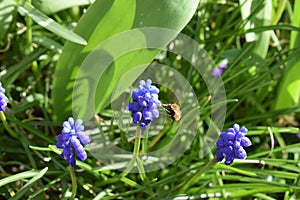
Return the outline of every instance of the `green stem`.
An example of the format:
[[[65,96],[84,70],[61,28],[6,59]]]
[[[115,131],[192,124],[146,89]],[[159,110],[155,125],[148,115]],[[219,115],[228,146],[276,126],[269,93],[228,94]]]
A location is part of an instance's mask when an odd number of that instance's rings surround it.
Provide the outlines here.
[[[275,25],[277,24],[281,17],[286,5],[286,0],[281,0],[278,7],[277,11],[273,19],[272,24]]]
[[[73,200],[74,200],[76,195],[77,189],[77,183],[75,174],[74,167],[70,166],[69,165],[70,174],[72,182],[72,193],[70,199]]]
[[[294,196],[296,191],[293,189],[285,192],[284,200],[289,200],[293,195],[294,194]],[[298,185],[300,180],[300,171],[297,177],[294,182],[294,185]],[[290,193],[294,193],[292,194]]]
[[[220,172],[218,171],[216,171],[216,176],[218,183],[222,188],[223,185],[223,181],[221,177],[220,176]],[[226,192],[224,188],[221,189],[221,193],[224,199],[225,197],[226,199]]]
[[[141,139],[141,131],[139,127],[137,127],[136,134],[135,142],[134,146],[134,150],[133,152],[134,156],[138,156],[140,147]]]
[[[26,26],[27,28],[25,33],[26,39],[26,46],[27,44],[26,54],[28,54],[33,51],[32,42],[32,23],[33,23],[31,18],[28,16],[25,17]],[[30,4],[31,4],[31,0],[25,0]]]
[[[5,116],[4,112],[0,111],[0,117],[2,121],[5,128],[10,135],[14,138],[18,139],[18,137],[17,133],[14,132],[10,127],[6,120],[6,116]]]
[[[32,26],[33,22],[31,18],[28,16],[25,17],[26,27],[27,27],[25,35],[26,37],[26,46],[27,44],[26,54],[29,54],[34,51],[34,49],[32,45]],[[32,70],[36,78],[37,78],[39,74],[38,69],[38,65],[36,61],[33,61],[32,64]],[[26,0],[30,5],[32,2],[32,0]]]
[[[144,134],[144,138],[142,144],[142,149],[141,153],[143,156],[143,154],[147,153],[148,145],[148,129],[149,131],[148,126],[145,131],[143,131]]]
[[[134,145],[133,155],[128,165],[124,171],[121,175],[121,176],[125,176],[131,171],[133,167],[136,162],[136,158],[138,157],[140,147],[141,139],[140,134],[141,136],[141,131],[139,127],[137,127],[136,132],[135,144]]]
[[[180,190],[179,193],[184,193],[184,191],[185,191],[197,182],[198,182],[199,177],[204,173],[210,169],[216,162],[216,159],[214,158],[209,162],[202,168],[193,175],[184,185]]]

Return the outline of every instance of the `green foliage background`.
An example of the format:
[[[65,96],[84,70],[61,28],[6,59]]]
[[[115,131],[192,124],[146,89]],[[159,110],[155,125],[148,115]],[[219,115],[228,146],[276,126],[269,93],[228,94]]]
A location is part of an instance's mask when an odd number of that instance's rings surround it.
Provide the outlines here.
[[[83,199],[299,199],[300,157],[299,129],[300,67],[299,46],[300,34],[299,1],[287,0],[229,0],[225,1],[209,0],[125,0],[82,0],[78,1],[60,0],[41,0],[37,1],[25,0],[0,0],[0,78],[10,102],[5,114],[6,120],[0,128],[0,199],[69,199],[72,188],[67,164],[59,155],[62,150],[55,148],[56,136],[61,132],[61,122],[72,116],[72,92],[75,77],[80,65],[86,57],[98,44],[117,33],[136,28],[152,26],[172,29],[185,34],[199,43],[201,48],[205,49],[216,64],[226,58],[229,62],[227,68],[222,77],[226,89],[227,103],[226,123],[220,131],[224,131],[234,123],[238,123],[247,127],[253,144],[247,151],[249,157],[245,160],[237,160],[230,167],[218,162],[209,168],[205,167],[214,157],[215,149],[203,159],[199,159],[199,153],[203,145],[203,138],[211,121],[211,113],[208,90],[202,78],[192,68],[190,64],[179,56],[163,51],[146,49],[140,52],[133,52],[114,62],[114,75],[107,71],[98,83],[108,86],[97,90],[97,114],[103,135],[123,148],[132,151],[133,147],[133,140],[114,123],[109,100],[117,82],[122,75],[137,65],[154,62],[170,66],[183,75],[196,92],[201,115],[196,136],[188,151],[171,165],[161,170],[146,173],[147,179],[143,181],[138,174],[129,174],[123,178],[120,171],[112,170],[88,153],[88,159],[84,162],[77,161],[76,172],[78,186],[76,198]],[[158,149],[168,143],[174,135],[174,128],[170,122],[158,138],[149,138],[149,143],[154,145],[153,150]],[[161,98],[166,101],[169,97],[167,93],[162,87]],[[141,73],[127,82],[129,87]],[[193,177],[193,184],[184,185]]]

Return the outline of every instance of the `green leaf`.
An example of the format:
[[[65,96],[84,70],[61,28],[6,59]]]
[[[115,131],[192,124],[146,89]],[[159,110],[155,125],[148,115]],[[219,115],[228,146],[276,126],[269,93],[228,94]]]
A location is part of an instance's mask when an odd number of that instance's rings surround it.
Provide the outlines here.
[[[18,120],[10,115],[7,114],[6,116],[8,120],[27,130],[31,133],[50,143],[54,143],[54,142],[53,138],[48,137],[45,133],[41,132],[33,127],[33,126],[27,124]]]
[[[41,35],[34,35],[33,38],[33,42],[34,42],[43,46],[52,51],[56,52],[60,54],[62,51],[62,45],[57,42],[54,40],[48,37]]]
[[[1,78],[1,80],[6,80],[2,82],[6,85],[4,86],[11,84],[18,78],[21,73],[25,71],[29,66],[30,68],[31,63],[39,58],[39,56],[40,56],[46,52],[46,49],[38,49],[36,50],[27,56],[22,60],[18,63],[12,66],[10,66]]]
[[[35,191],[33,191],[35,192],[29,195],[31,196],[28,196],[28,200],[35,199],[37,199],[37,196],[43,192],[51,189],[52,185],[54,187],[56,186],[58,182],[61,182],[63,178],[67,175],[69,175],[68,171],[65,171],[67,172],[61,174],[61,175],[54,179],[51,179],[51,182],[50,182],[44,186]]]
[[[253,29],[249,29],[248,28],[247,33],[253,32],[257,32],[255,33],[271,30],[282,30],[295,31],[300,32],[300,28],[299,27],[287,24],[281,24],[279,25],[275,25],[259,27]]]
[[[284,109],[293,107],[299,104],[300,96],[300,60],[298,56],[293,56],[295,58],[289,62],[285,70],[283,77],[283,79],[278,90],[278,93],[275,106],[275,109]],[[300,42],[300,35],[299,34],[296,41]],[[297,51],[297,53],[299,56],[299,51]]]
[[[48,147],[44,147],[32,146],[31,145],[28,147],[34,150],[41,151],[50,151],[52,150]]]
[[[245,30],[253,29],[271,25],[272,21],[272,0],[240,0],[242,18],[246,21],[245,27]],[[252,32],[254,33],[247,33],[246,36],[246,41],[249,42],[255,42],[255,46],[253,48],[253,52],[257,53],[259,55],[263,58],[265,58],[267,54],[268,50],[271,33],[270,31],[263,31],[265,32],[258,33]]]
[[[61,37],[78,44],[86,45],[87,41],[75,33],[64,27],[45,15],[30,4],[26,2],[24,2],[24,4],[18,6],[18,12],[20,12],[20,14],[29,16],[30,18],[41,26]]]
[[[216,163],[215,166],[220,169],[226,169],[231,171],[234,172],[247,176],[253,177],[257,177],[256,173],[251,172],[241,169],[230,166],[224,165],[226,164]]]
[[[139,157],[136,157],[136,162],[139,173],[140,176],[142,180],[145,180],[146,178],[144,167],[144,165],[142,161]]]
[[[88,119],[101,110],[110,103],[110,98],[118,82],[122,76],[131,71],[131,75],[126,81],[121,83],[117,93],[113,96],[116,97],[136,79],[160,50],[156,49],[147,48],[149,44],[157,42],[160,48],[165,47],[180,31],[186,25],[193,15],[197,7],[199,0],[193,0],[186,1],[178,0],[171,1],[165,0],[139,0],[115,1],[99,0],[89,7],[86,13],[80,20],[75,30],[79,34],[88,39],[88,43],[85,47],[67,42],[56,68],[53,91],[54,111],[59,121],[62,121],[72,114],[72,102],[73,104],[73,115],[80,118]],[[151,38],[151,30],[141,29],[136,28],[148,27],[167,28],[175,31],[171,34],[165,34],[158,32],[152,32],[155,39]],[[76,90],[73,94],[73,88]]]
[[[290,48],[293,49],[293,48],[298,49],[288,56],[292,56],[294,57],[290,60],[289,60],[285,69],[284,72],[282,81],[280,82],[280,86],[278,90],[278,93],[275,105],[275,109],[284,109],[293,107],[300,103],[300,59],[298,55],[299,55],[300,47],[300,35],[298,31],[292,31],[291,33]],[[300,25],[300,19],[299,15],[300,9],[300,1],[295,1],[294,5],[293,26],[299,27]]]
[[[46,167],[43,169],[38,173],[29,181],[10,199],[13,200],[17,200],[23,197],[23,196],[31,187],[34,183],[44,176],[44,174],[48,171],[48,167]]]
[[[77,6],[88,5],[94,2],[96,0],[78,0],[74,1],[66,0],[43,0],[40,7],[45,9],[42,10],[45,11],[46,14],[55,13],[65,9]],[[37,3],[39,2],[35,2],[33,3]]]
[[[293,14],[294,12],[292,19],[292,25],[296,27],[299,27],[300,25],[300,14],[299,16],[300,8],[300,3],[299,1],[295,1],[294,4],[294,10]],[[293,31],[291,32],[290,45],[290,49],[292,49],[296,47],[299,47],[299,41],[297,44],[296,39],[298,36],[299,38],[299,32]]]
[[[14,11],[15,13],[16,9],[15,1],[11,0],[0,0],[0,36],[0,41],[1,41],[7,32],[13,19]]]
[[[0,180],[0,187],[1,187],[12,182],[13,182],[24,179],[36,176],[39,172],[39,170],[29,170],[31,171],[27,171],[12,175],[8,177],[1,179]]]

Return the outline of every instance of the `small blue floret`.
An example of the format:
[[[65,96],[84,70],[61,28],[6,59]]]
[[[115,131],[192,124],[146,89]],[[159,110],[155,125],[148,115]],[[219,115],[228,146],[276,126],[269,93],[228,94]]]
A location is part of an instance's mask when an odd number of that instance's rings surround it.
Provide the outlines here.
[[[90,142],[90,138],[86,135],[83,133],[84,127],[82,124],[82,120],[79,119],[75,121],[72,117],[69,117],[68,120],[63,123],[63,126],[62,133],[57,136],[57,142],[56,146],[59,148],[63,148],[63,152],[61,154],[62,158],[66,159],[69,164],[73,167],[75,166],[76,162],[74,153],[76,152],[77,156],[79,160],[84,161],[87,157],[87,155],[84,149],[84,145],[89,143]]]
[[[5,94],[5,90],[2,86],[2,84],[0,81],[0,111],[3,111],[4,112],[6,108],[8,101],[8,99]]]
[[[217,141],[216,144],[217,147],[216,160],[220,162],[221,161],[225,158],[225,165],[229,165],[233,162],[234,158],[245,159],[247,156],[247,154],[243,147],[248,147],[252,145],[252,144],[249,138],[244,136],[246,135],[248,130],[244,127],[239,128],[241,127],[237,124],[234,124],[232,128],[229,128],[226,132],[222,132],[220,136],[220,140]]]
[[[159,113],[158,108],[161,104],[161,103],[158,98],[159,89],[156,87],[152,85],[152,81],[149,79],[145,82],[144,80],[140,81],[140,83],[137,90],[133,90],[132,92],[132,96],[133,102],[131,102],[128,106],[128,110],[131,111],[133,120],[133,124],[137,125],[138,123],[143,131],[154,119],[159,117]]]
[[[223,60],[219,63],[218,67],[214,67],[212,72],[212,76],[221,76],[223,74],[227,67],[228,61],[229,60],[225,59]]]

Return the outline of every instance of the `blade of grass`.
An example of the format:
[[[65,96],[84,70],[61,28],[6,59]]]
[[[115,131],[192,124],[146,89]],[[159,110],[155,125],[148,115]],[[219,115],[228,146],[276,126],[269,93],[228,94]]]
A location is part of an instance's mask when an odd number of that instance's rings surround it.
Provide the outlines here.
[[[70,174],[67,172],[66,172],[62,174],[47,184],[38,190],[31,194],[28,198],[28,200],[34,199],[36,196],[50,188],[50,187],[54,185],[60,181],[66,176]]]
[[[7,184],[17,181],[32,177],[36,176],[40,171],[38,170],[31,170],[27,171],[16,174],[10,176],[2,179],[0,179],[0,187],[1,187]]]
[[[33,52],[27,56],[22,60],[18,63],[14,65],[9,67],[6,73],[1,78],[1,80],[5,80],[3,82],[4,86],[12,84],[18,77],[18,76],[30,66],[33,61],[37,60],[39,56],[40,56],[46,52],[46,49],[42,48],[44,49],[39,49]]]
[[[46,167],[40,171],[29,181],[10,199],[13,200],[17,200],[23,197],[23,196],[31,187],[31,186],[44,176],[45,172],[46,173],[48,169],[48,167]]]
[[[22,122],[9,115],[6,115],[7,119],[12,122],[22,127],[27,130],[31,133],[39,137],[48,142],[53,144],[54,143],[56,142],[52,139],[46,136],[45,135],[45,134],[39,131],[33,127]]]
[[[43,45],[45,47],[50,50],[60,54],[61,52],[62,54],[62,45],[60,44],[54,40],[48,37],[41,35],[33,35],[33,42],[35,42],[35,43]]]
[[[87,44],[86,40],[82,38],[82,37],[66,28],[59,24],[57,22],[50,18],[45,15],[30,4],[26,2],[22,3],[24,4],[18,5],[18,11],[20,14],[29,16],[30,18],[41,26],[61,37],[78,44],[85,45]]]

